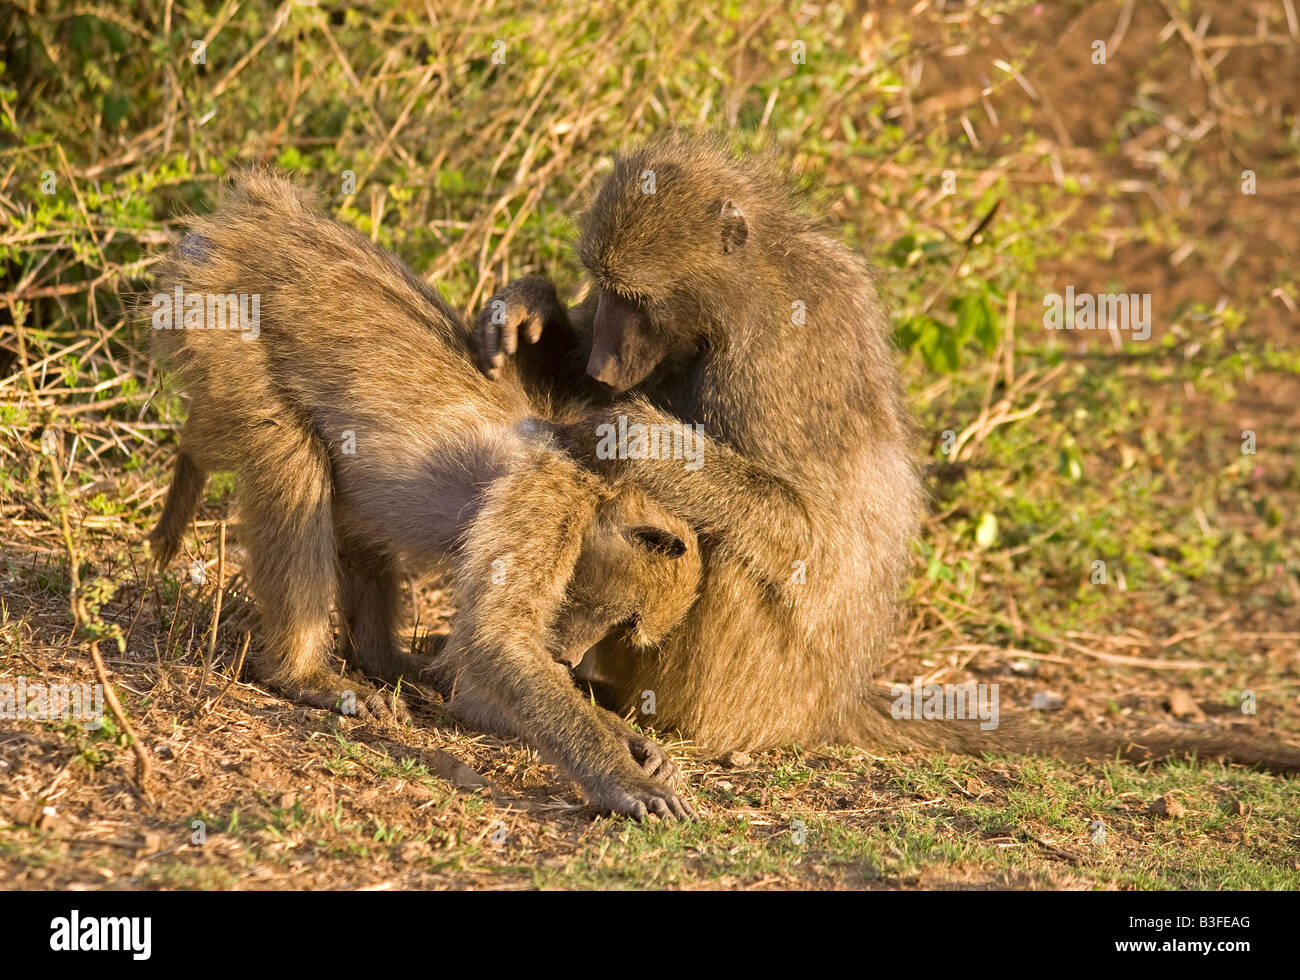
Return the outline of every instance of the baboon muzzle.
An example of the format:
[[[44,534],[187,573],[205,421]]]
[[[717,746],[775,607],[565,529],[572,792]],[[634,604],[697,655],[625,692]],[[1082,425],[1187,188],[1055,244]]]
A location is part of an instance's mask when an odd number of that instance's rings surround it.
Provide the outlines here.
[[[593,325],[593,344],[587,367],[587,375],[619,392],[630,389],[645,379],[664,357],[665,351],[651,333],[651,325],[644,313],[612,292],[601,289]]]

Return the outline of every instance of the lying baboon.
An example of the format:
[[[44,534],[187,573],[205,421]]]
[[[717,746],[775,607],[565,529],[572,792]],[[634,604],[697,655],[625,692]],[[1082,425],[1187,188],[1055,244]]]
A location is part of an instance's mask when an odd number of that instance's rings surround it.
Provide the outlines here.
[[[891,717],[892,696],[872,682],[894,624],[896,596],[907,569],[924,495],[912,457],[913,425],[906,410],[875,274],[866,262],[806,215],[769,154],[740,158],[713,136],[674,134],[618,158],[582,221],[579,254],[591,280],[585,299],[567,309],[548,280],[531,276],[507,285],[479,314],[474,333],[480,365],[491,377],[520,378],[534,397],[583,404],[606,426],[702,425],[696,468],[686,467],[674,453],[619,453],[592,462],[604,472],[630,476],[660,504],[691,522],[701,535],[703,570],[700,599],[654,657],[632,656],[624,643],[606,640],[593,654],[597,674],[616,691],[616,708],[630,710],[647,690],[655,693],[655,727],[676,730],[715,750],[840,741],[885,749],[1055,751],[1070,755],[1146,757],[1193,752],[1286,769],[1300,768],[1300,750],[1231,736],[1154,731],[1090,736],[1063,744],[1057,733],[1037,734],[1009,717],[997,732],[984,732],[976,722],[907,722]],[[592,457],[603,456],[594,423],[570,432]]]
[[[657,745],[579,694],[566,665],[612,630],[640,648],[664,642],[694,601],[699,572],[698,546],[691,530],[625,481],[599,479],[563,452],[518,386],[492,384],[474,367],[468,330],[440,297],[405,266],[354,231],[315,214],[310,198],[283,178],[254,172],[238,178],[215,214],[201,220],[163,262],[153,303],[154,346],[179,372],[191,405],[164,514],[151,538],[161,563],[174,556],[210,471],[235,470],[239,536],[261,624],[260,673],[295,699],[334,707],[343,683],[328,670],[331,606],[339,605],[343,653],[363,673],[391,682],[415,679],[427,662],[403,653],[397,643],[399,560],[416,569],[450,568],[460,609],[434,672],[455,714],[478,725],[523,736],[574,777],[594,804],[620,813],[683,816],[691,811],[666,780],[674,770]],[[528,527],[516,527],[505,501],[532,500]],[[466,625],[488,630],[495,643],[478,644]],[[371,712],[384,712],[383,700],[373,694],[363,702]]]

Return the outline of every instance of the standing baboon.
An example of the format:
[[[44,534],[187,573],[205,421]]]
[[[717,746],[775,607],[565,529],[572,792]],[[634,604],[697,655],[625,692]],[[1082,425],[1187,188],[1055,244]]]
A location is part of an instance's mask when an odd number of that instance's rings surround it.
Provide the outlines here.
[[[264,676],[301,701],[333,707],[343,684],[327,669],[331,607],[339,600],[343,652],[364,673],[390,681],[413,679],[425,663],[402,653],[397,641],[399,560],[419,569],[451,568],[460,610],[436,667],[454,713],[479,725],[524,736],[573,776],[593,803],[620,813],[683,816],[691,810],[664,779],[674,772],[658,746],[579,694],[566,665],[612,629],[639,646],[654,646],[671,633],[694,599],[700,565],[694,533],[625,481],[601,479],[564,454],[517,385],[493,385],[473,365],[468,331],[437,294],[398,261],[354,231],[314,214],[309,197],[282,178],[250,172],[235,183],[216,214],[201,220],[164,261],[152,305],[155,346],[179,372],[191,402],[171,491],[152,541],[162,563],[173,557],[211,470],[234,470],[246,572],[261,620],[260,669]],[[531,500],[529,525],[515,526],[509,501]],[[372,711],[384,711],[381,698],[362,701]],[[485,629],[497,642],[475,642]]]
[[[474,330],[480,364],[491,377],[519,375],[535,397],[585,403],[606,426],[702,425],[701,466],[693,470],[663,453],[594,462],[610,473],[630,474],[651,497],[698,528],[703,558],[702,594],[682,625],[654,656],[631,656],[623,643],[601,643],[596,669],[626,710],[653,691],[656,728],[674,728],[712,749],[750,749],[786,742],[843,741],[889,749],[1062,751],[1073,755],[1154,755],[1191,751],[1293,769],[1300,763],[1298,750],[1233,738],[1163,733],[1090,737],[1062,746],[1006,718],[999,732],[983,732],[976,721],[909,723],[891,718],[892,697],[871,683],[888,638],[924,495],[911,455],[913,438],[874,273],[865,261],[806,216],[768,155],[739,159],[714,137],[675,134],[618,158],[582,222],[579,254],[592,282],[584,300],[566,310],[550,281],[532,276],[507,285],[480,313]],[[590,425],[572,435],[595,457],[597,436]]]

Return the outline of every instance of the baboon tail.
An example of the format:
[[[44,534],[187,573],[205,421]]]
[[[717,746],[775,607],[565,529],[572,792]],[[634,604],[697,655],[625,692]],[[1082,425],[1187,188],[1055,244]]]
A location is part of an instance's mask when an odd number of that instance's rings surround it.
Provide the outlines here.
[[[895,717],[896,698],[886,691],[874,688],[841,737],[845,741],[891,751],[912,752],[945,752],[977,756],[987,753],[1049,755],[1072,760],[1103,761],[1109,759],[1143,762],[1193,756],[1255,766],[1278,773],[1300,773],[1300,748],[1264,734],[1225,731],[1177,730],[1161,726],[1113,732],[1084,732],[1035,726],[1026,715],[1009,713],[997,718],[997,728],[983,729],[979,718],[963,720]]]
[[[181,452],[178,457],[161,518],[149,538],[159,569],[164,568],[178,552],[186,529],[196,513],[206,481],[206,474],[188,454]]]

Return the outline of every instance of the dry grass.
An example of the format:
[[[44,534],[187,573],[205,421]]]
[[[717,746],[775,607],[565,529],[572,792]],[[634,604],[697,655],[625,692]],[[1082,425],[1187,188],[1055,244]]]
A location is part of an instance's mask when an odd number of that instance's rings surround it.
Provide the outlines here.
[[[887,272],[900,324],[923,313],[951,326],[954,300],[985,295],[998,316],[996,344],[947,367],[916,348],[906,366],[914,404],[931,439],[935,500],[890,677],[999,682],[1005,707],[1051,693],[1071,722],[1110,725],[1168,717],[1171,703],[1198,723],[1300,731],[1300,517],[1300,358],[1297,354],[1300,35],[1289,0],[1260,15],[1225,3],[986,4],[972,10],[762,6],[732,16],[711,6],[643,2],[596,12],[565,6],[382,3],[366,9],[228,2],[215,11],[151,0],[132,10],[36,3],[1,29],[0,117],[14,138],[0,152],[0,523],[0,679],[96,680],[85,637],[96,636],[124,714],[108,730],[0,721],[0,881],[19,887],[1296,887],[1297,800],[1293,782],[1214,766],[1098,770],[1022,760],[878,760],[850,749],[792,748],[729,764],[681,745],[676,751],[707,819],[693,828],[637,827],[596,817],[523,746],[459,731],[429,705],[399,737],[291,706],[234,676],[253,624],[238,582],[238,533],[218,574],[224,488],[213,490],[184,560],[160,580],[146,569],[142,538],[159,507],[181,407],[120,311],[188,210],[208,207],[218,173],[235,160],[267,160],[295,170],[345,219],[404,256],[468,311],[509,278],[538,270],[577,283],[566,240],[612,149],[677,121],[721,122],[776,139],[821,186],[817,201]],[[1151,342],[1040,331],[1042,294],[1068,282],[1078,290],[1151,292],[1158,312]],[[423,627],[444,628],[454,600],[427,582],[412,591]],[[1110,588],[1090,587],[1089,567],[1106,559]],[[1150,805],[1172,794],[1185,816],[1158,816]],[[1258,455],[1240,454],[1241,430],[1258,432]],[[1109,826],[1106,846],[1089,843],[1094,818]],[[1258,194],[1241,194],[1241,171],[1257,172]],[[1089,60],[1096,39],[1108,41],[1107,66]],[[992,545],[976,539],[989,514],[997,521]],[[1258,715],[1241,716],[1243,690],[1258,698]],[[806,43],[806,65],[791,63],[793,39]],[[219,629],[211,630],[218,582],[224,597]],[[488,782],[476,789],[455,758]]]

